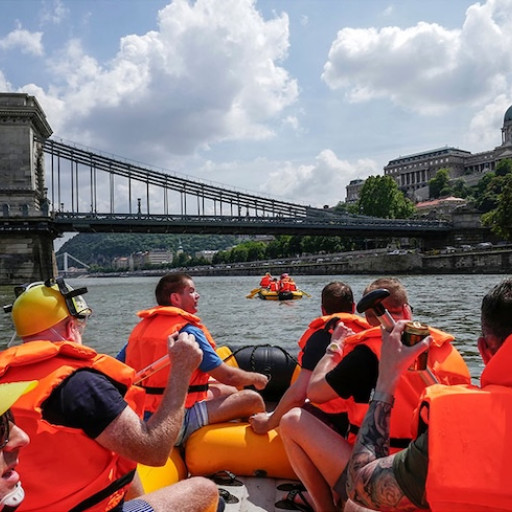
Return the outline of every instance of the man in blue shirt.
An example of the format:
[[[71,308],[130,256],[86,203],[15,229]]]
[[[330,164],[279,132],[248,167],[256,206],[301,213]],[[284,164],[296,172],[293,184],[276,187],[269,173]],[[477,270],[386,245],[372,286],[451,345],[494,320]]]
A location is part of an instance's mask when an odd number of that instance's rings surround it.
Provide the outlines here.
[[[200,296],[191,277],[184,272],[174,272],[162,277],[156,287],[155,294],[158,306],[138,313],[141,320],[131,333],[126,350],[126,363],[139,371],[156,361],[165,354],[165,341],[170,332],[176,331],[193,335],[202,352],[202,359],[197,370],[191,376],[186,403],[186,414],[176,445],[184,443],[191,433],[205,425],[249,417],[253,414],[264,411],[266,406],[258,392],[241,388],[252,386],[258,390],[264,389],[268,381],[267,376],[259,373],[246,371],[226,364],[215,351],[215,343],[209,332],[196,315]],[[163,386],[168,377],[170,368],[166,367],[144,380],[141,385],[146,389],[147,397],[145,406],[146,416],[150,415],[158,405]],[[210,377],[214,379],[212,384]]]

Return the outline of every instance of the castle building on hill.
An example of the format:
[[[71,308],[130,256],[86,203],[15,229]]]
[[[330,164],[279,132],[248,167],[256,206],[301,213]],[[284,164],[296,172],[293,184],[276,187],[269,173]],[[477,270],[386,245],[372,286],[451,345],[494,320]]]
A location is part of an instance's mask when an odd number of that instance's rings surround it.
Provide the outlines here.
[[[390,161],[384,168],[384,174],[393,177],[402,191],[410,198],[417,202],[428,199],[428,183],[440,169],[448,169],[451,179],[461,178],[467,180],[471,178],[479,179],[483,173],[494,170],[499,161],[506,158],[512,158],[512,106],[510,106],[505,113],[502,130],[502,144],[489,151],[472,154],[471,152],[452,147],[445,147],[399,157]],[[347,202],[353,202],[357,200],[362,185],[361,180],[355,180],[347,186]]]

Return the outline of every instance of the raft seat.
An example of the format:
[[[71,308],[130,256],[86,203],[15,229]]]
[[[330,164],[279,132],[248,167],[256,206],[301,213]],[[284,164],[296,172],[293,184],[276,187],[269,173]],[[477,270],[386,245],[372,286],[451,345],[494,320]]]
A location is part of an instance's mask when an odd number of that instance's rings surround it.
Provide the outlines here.
[[[265,476],[269,477],[296,480],[298,479],[289,462],[278,430],[272,430],[262,435],[255,434],[248,422],[225,422],[202,427],[190,436],[185,447],[185,462],[190,474],[194,476],[207,476],[222,471],[227,470],[239,476]]]
[[[157,490],[163,487],[177,483],[179,481],[186,479],[188,475],[188,470],[178,448],[174,448],[165,465],[157,467],[148,466],[141,464],[137,464],[137,471],[142,483],[143,488],[145,493],[149,493]]]

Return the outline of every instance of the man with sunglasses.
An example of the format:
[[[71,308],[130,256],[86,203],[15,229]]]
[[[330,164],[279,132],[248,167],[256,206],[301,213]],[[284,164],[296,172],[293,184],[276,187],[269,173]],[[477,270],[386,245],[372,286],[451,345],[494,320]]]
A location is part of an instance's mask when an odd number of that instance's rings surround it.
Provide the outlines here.
[[[282,418],[280,426],[284,444],[292,466],[310,494],[315,510],[329,511],[339,509],[339,501],[345,501],[345,469],[358,430],[363,420],[378,374],[378,364],[382,342],[379,320],[372,311],[366,310],[365,317],[372,327],[355,335],[340,322],[332,335],[332,341],[323,357],[313,371],[307,391],[308,398],[315,404],[341,397],[347,400],[349,430],[346,439],[303,409],[293,409]],[[468,383],[470,379],[469,371],[461,355],[452,345],[453,336],[438,330],[430,329],[435,332],[436,346],[430,353],[429,367],[435,367],[436,377],[449,384]],[[394,421],[393,440],[395,447],[401,447],[412,438],[411,422],[418,398],[425,384],[417,372],[410,372],[408,381],[402,384],[397,400],[397,414]],[[390,294],[381,302],[395,322],[399,320],[412,320],[412,310],[409,305],[407,291],[397,278],[379,278],[364,289],[364,296],[375,290],[387,290]],[[302,432],[315,432],[315,436],[304,436]]]
[[[480,379],[481,386],[445,386],[437,384],[427,387],[420,400],[416,423],[419,430],[414,441],[403,451],[389,455],[389,433],[390,421],[397,384],[413,360],[433,344],[431,336],[411,348],[401,344],[401,334],[404,328],[403,322],[398,322],[392,332],[383,334],[383,346],[375,394],[361,428],[348,465],[348,492],[353,501],[372,510],[411,510],[424,509],[446,512],[459,511],[472,512],[512,510],[512,492],[510,488],[512,449],[509,437],[512,418],[512,380],[510,368],[512,357],[512,279],[507,279],[496,286],[484,296],[481,306],[482,335],[478,338],[477,345],[485,366]]]
[[[199,363],[201,354],[194,337],[186,334],[168,336],[168,354],[173,372],[167,384],[161,406],[149,422],[142,422],[143,390],[133,385],[135,374],[133,370],[110,356],[99,354],[82,344],[83,329],[91,311],[82,296],[86,289],[73,290],[60,278],[55,282],[36,283],[16,290],[17,296],[11,308],[14,325],[23,342],[0,353],[0,382],[18,380],[37,379],[40,384],[12,408],[20,425],[30,437],[31,441],[19,466],[27,493],[23,507],[23,511],[38,512],[82,511],[151,512],[182,510],[198,512],[215,510],[219,501],[217,487],[213,482],[203,478],[190,479],[126,502],[125,497],[134,476],[137,462],[147,465],[157,466],[165,464],[178,434],[183,418],[188,379]]]
[[[15,424],[14,418],[10,409],[15,402],[24,394],[32,389],[37,385],[37,381],[22,381],[18,382],[0,384],[0,448],[1,452],[0,461],[0,512],[12,512],[20,505],[24,498],[25,494],[20,481],[20,477],[15,469],[19,462],[18,458],[19,450],[24,447],[29,443],[29,439],[27,435],[20,427]]]

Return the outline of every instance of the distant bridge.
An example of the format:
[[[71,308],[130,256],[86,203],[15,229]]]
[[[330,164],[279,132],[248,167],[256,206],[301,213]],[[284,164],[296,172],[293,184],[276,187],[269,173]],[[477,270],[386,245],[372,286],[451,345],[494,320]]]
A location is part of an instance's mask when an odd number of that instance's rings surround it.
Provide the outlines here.
[[[70,269],[69,260],[71,260],[76,264],[72,267],[76,267],[78,263],[80,269],[86,270],[90,268],[90,266],[82,262],[67,252],[58,255],[57,258],[58,263],[61,261],[63,266],[58,265],[59,269],[67,273]]]

